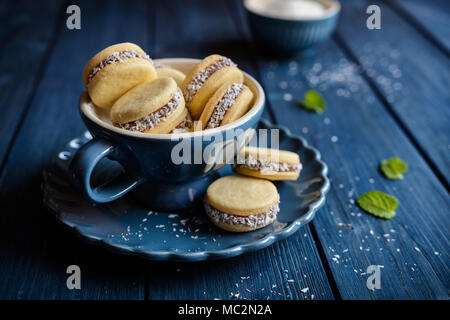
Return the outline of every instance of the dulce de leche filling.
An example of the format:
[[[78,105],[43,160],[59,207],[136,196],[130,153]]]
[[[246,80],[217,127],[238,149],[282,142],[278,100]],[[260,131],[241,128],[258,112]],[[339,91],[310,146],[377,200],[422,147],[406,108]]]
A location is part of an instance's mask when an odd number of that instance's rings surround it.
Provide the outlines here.
[[[122,62],[127,59],[132,58],[140,58],[145,59],[153,63],[149,56],[148,55],[139,53],[134,50],[124,50],[126,51],[118,52],[114,52],[110,55],[108,56],[95,67],[93,69],[89,75],[88,76],[88,83],[90,82],[95,75],[105,67],[108,65],[118,62]]]
[[[268,211],[263,213],[246,216],[239,216],[223,212],[213,207],[205,200],[205,210],[207,214],[211,219],[217,223],[219,222],[224,223],[235,225],[243,225],[255,228],[262,225],[266,225],[272,223],[276,218],[277,214],[279,211],[279,202],[268,210]]]
[[[236,99],[241,92],[246,86],[242,84],[238,83],[233,83],[228,89],[218,103],[215,108],[205,128],[208,129],[219,127],[226,113],[230,107],[234,104]]]
[[[114,123],[115,126],[126,130],[135,131],[140,131],[140,132],[152,129],[161,122],[165,120],[169,115],[173,113],[180,103],[182,98],[182,92],[178,87],[171,100],[165,105],[159,109],[140,119],[130,122],[122,124],[118,123]]]
[[[302,164],[291,164],[283,162],[279,162],[279,163],[257,158],[253,158],[250,154],[246,158],[238,157],[237,162],[233,167],[241,168],[245,168],[262,172],[272,171],[281,172],[299,172],[302,168]]]
[[[211,75],[218,70],[224,67],[229,66],[236,66],[236,64],[226,57],[222,57],[221,59],[215,62],[206,68],[196,73],[190,82],[186,86],[184,93],[184,97],[187,105],[191,102],[194,96],[197,92]]]

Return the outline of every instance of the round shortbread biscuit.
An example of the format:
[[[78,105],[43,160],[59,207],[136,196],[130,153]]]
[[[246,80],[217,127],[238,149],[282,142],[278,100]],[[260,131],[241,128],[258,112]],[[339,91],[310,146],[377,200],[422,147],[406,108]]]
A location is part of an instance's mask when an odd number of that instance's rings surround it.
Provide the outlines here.
[[[279,196],[276,188],[270,181],[240,176],[228,176],[219,179],[209,186],[206,196],[205,207],[206,214],[212,223],[222,229],[233,232],[245,232],[252,231],[267,226],[275,221],[279,208]]]
[[[156,71],[152,63],[149,59],[145,58],[146,54],[139,46],[131,43],[121,43],[109,47],[96,54],[87,64],[83,71],[83,81],[91,99],[97,106],[105,108],[110,108],[116,100],[130,89],[143,82],[149,81],[157,77]],[[116,53],[133,52],[141,56],[123,58],[111,63],[104,63],[108,58]],[[97,67],[97,73],[93,73]]]
[[[234,100],[233,104],[228,108],[218,126],[222,126],[232,122],[238,119],[244,115],[248,110],[250,106],[253,99],[253,94],[248,87],[244,86],[237,96]],[[205,129],[209,122],[213,114],[217,107],[221,106],[221,100],[223,99],[227,92],[234,83],[227,82],[220,87],[213,95],[208,101],[195,127],[196,131]]]
[[[233,166],[233,170],[237,173],[248,176],[276,181],[283,180],[297,180],[300,174],[300,171],[286,171],[262,170],[249,167],[241,163],[243,159],[247,159],[250,157],[253,159],[260,160],[263,162],[270,162],[278,164],[284,164],[297,166],[301,166],[299,155],[293,152],[282,150],[266,148],[246,147],[239,152],[237,165]]]
[[[185,78],[185,74],[180,71],[176,69],[163,67],[157,67],[156,70],[158,78],[167,77],[174,79],[180,88]]]
[[[141,55],[146,53],[138,45],[128,42],[124,42],[126,43],[121,43],[110,46],[106,48],[99,52],[89,60],[85,67],[83,71],[83,76],[82,74],[84,84],[87,85],[89,75],[93,69],[103,61],[109,56],[115,52],[121,52],[129,50],[133,50]]]
[[[235,66],[224,66],[211,74],[192,98],[192,100],[186,104],[194,120],[197,120],[200,116],[206,103],[219,87],[228,82],[243,83],[244,79],[243,73]],[[211,55],[204,59],[190,71],[184,80],[181,89],[185,92],[188,85],[196,75],[198,73],[224,58],[219,55]]]
[[[279,195],[274,184],[269,181],[236,175],[223,177],[213,182],[208,188],[206,194],[206,198],[209,204],[216,209],[229,214],[245,217],[266,212],[279,202]]]
[[[193,118],[197,120],[200,116],[206,103],[209,99],[214,93],[223,83],[228,82],[243,83],[243,74],[237,67],[233,66],[228,66],[222,68],[211,75],[197,92],[193,98],[189,105],[189,109]]]
[[[172,78],[158,78],[150,82],[146,82],[139,85],[129,91],[117,100],[112,107],[110,112],[112,123],[124,125],[128,123],[139,121],[157,111],[168,104],[173,98],[178,89],[180,101],[174,110],[168,115],[163,117],[160,122],[150,129],[145,129],[140,131],[147,133],[169,133],[181,122],[186,118],[188,112],[185,106],[185,102],[180,90]]]
[[[138,120],[157,110],[169,102],[177,88],[176,82],[170,78],[158,78],[150,82],[142,83],[126,93],[115,102],[110,111],[112,123],[125,123]]]

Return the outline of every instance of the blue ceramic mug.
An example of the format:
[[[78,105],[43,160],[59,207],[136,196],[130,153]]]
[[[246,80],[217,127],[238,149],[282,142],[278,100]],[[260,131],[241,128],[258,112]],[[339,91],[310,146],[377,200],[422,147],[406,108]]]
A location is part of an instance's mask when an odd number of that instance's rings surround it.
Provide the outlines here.
[[[80,112],[82,119],[93,137],[93,139],[80,148],[73,158],[70,167],[74,183],[91,201],[98,203],[110,202],[135,189],[134,194],[151,209],[167,211],[179,210],[188,207],[203,195],[207,187],[215,178],[215,170],[223,166],[227,160],[231,159],[251,137],[264,109],[265,97],[262,87],[254,78],[244,72],[244,82],[252,91],[254,95],[252,106],[246,114],[235,122],[217,128],[196,132],[169,134],[156,134],[127,131],[112,125],[108,111],[93,105],[86,91],[82,93],[80,100]],[[105,158],[119,162],[123,168],[123,173],[114,179],[97,186],[91,186],[91,176],[95,167]],[[186,73],[201,60],[180,58],[154,60],[160,63],[171,66]]]

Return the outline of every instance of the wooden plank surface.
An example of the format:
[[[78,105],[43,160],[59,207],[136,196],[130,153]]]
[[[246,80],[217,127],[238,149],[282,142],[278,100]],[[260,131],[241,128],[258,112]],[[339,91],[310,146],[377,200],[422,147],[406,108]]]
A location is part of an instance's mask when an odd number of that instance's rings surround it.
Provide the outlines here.
[[[118,2],[99,3],[81,2],[80,6],[83,13],[82,31],[63,30],[57,41],[29,112],[25,118],[0,180],[1,190],[0,196],[6,208],[1,222],[10,225],[10,230],[1,235],[7,253],[0,268],[10,276],[2,280],[3,296],[9,298],[101,298],[159,298],[230,298],[231,291],[239,292],[236,283],[244,280],[240,278],[246,276],[246,282],[241,284],[241,298],[298,299],[328,299],[333,297],[313,241],[308,229],[304,230],[305,234],[257,253],[229,261],[205,263],[200,267],[193,264],[182,268],[185,272],[176,272],[181,267],[172,263],[160,264],[109,254],[101,249],[81,243],[56,225],[46,210],[39,205],[40,197],[38,191],[41,172],[55,151],[84,127],[78,117],[77,100],[82,88],[80,73],[87,60],[98,50],[114,42],[131,41],[151,48],[153,41],[151,37],[154,13],[145,5],[128,6]],[[78,291],[65,290],[65,268],[70,264],[77,264],[82,268],[84,290]],[[193,47],[189,53],[181,46],[170,52],[178,56],[186,54],[191,57],[195,51],[200,57],[209,53],[200,46]],[[159,30],[163,36],[172,26],[168,24]],[[24,212],[24,216],[19,218],[15,212]],[[32,211],[26,211],[30,205],[36,208]],[[310,288],[306,295],[302,291],[306,287]],[[229,274],[230,278],[224,279],[223,274]],[[20,234],[14,231],[21,227]],[[293,284],[287,279],[296,279]],[[149,289],[144,292],[147,283]],[[26,196],[27,202],[21,201]]]
[[[391,0],[389,3],[397,12],[414,26],[419,28],[419,31],[423,32],[428,37],[432,38],[438,42],[438,45],[442,47],[444,51],[450,52],[450,30],[449,26],[450,16],[450,2],[446,0],[435,0],[431,1],[415,0],[402,1],[400,0]]]
[[[382,7],[383,21],[393,35],[366,35],[370,41],[398,51],[393,53],[402,79],[394,77],[394,68],[383,70],[385,51],[371,51],[378,74],[408,89],[408,94],[395,93],[393,100],[374,75],[359,73],[360,65],[352,63],[363,58],[364,30],[355,29],[350,38],[344,36],[350,28],[342,18],[337,41],[324,44],[313,57],[282,60],[268,56],[254,44],[246,41],[250,36],[241,2],[219,1],[190,1],[188,8],[183,1],[135,2],[131,5],[118,1],[76,1],[82,11],[82,30],[67,31],[60,3],[49,2],[37,16],[38,5],[23,2],[24,10],[13,16],[8,9],[11,3],[0,2],[0,16],[7,28],[0,28],[0,37],[3,41],[0,64],[0,102],[7,110],[10,123],[1,123],[0,161],[5,160],[0,176],[1,224],[7,227],[0,236],[1,255],[0,270],[7,277],[0,277],[0,297],[7,299],[230,299],[239,294],[238,299],[399,299],[448,298],[449,224],[448,170],[448,143],[443,135],[449,128],[442,123],[448,118],[448,97],[444,92],[447,62],[442,51],[433,47],[426,37],[389,8]],[[305,136],[310,143],[319,149],[330,168],[332,183],[325,208],[318,213],[312,225],[302,228],[297,234],[266,249],[229,260],[187,264],[150,262],[114,254],[80,241],[58,225],[42,205],[39,189],[42,169],[47,166],[54,152],[85,128],[78,116],[77,101],[82,88],[81,71],[88,59],[104,46],[123,41],[137,42],[154,57],[202,57],[212,53],[226,54],[262,82],[268,99],[265,117],[287,126],[295,133]],[[394,195],[401,201],[396,217],[390,221],[379,220],[361,212],[353,202],[359,194],[376,188]],[[379,161],[395,155],[402,157],[410,166],[404,180],[395,182],[384,179],[378,171]],[[324,93],[329,109],[321,116],[301,110],[296,102],[310,86]],[[6,62],[21,46],[26,34],[31,36],[26,53],[35,53],[38,61],[33,64],[19,54],[23,66],[29,70],[25,77]],[[66,267],[71,264],[80,265],[82,272],[82,291],[66,290]],[[365,269],[370,265],[383,265],[381,290],[367,290]],[[344,16],[362,24],[362,18],[345,3]],[[412,69],[420,60],[418,56],[426,60],[429,70],[422,66]],[[16,39],[10,35],[8,28],[13,28]],[[421,49],[415,50],[413,39]],[[428,109],[416,107],[425,104]],[[418,79],[414,70],[423,77]]]
[[[150,263],[148,267],[149,291],[148,295],[150,299],[275,299],[332,299],[333,295],[312,236],[307,225],[293,236],[261,251],[222,261],[204,262],[197,264],[172,264]],[[247,44],[241,37],[225,1],[206,2],[202,1],[189,1],[189,18],[186,24],[184,1],[161,1],[155,9],[155,45],[152,56],[156,58],[163,57],[183,57],[202,58],[210,54],[217,53],[230,57],[244,70],[257,77],[258,75],[251,58],[243,50]],[[268,107],[264,116],[269,116]],[[238,293],[238,297],[230,295]],[[223,14],[217,15],[217,11]]]
[[[0,31],[0,107],[3,115],[0,120],[0,169],[8,151],[12,140],[15,136],[18,127],[29,106],[29,100],[34,94],[40,75],[46,63],[47,57],[52,45],[52,41],[55,35],[55,22],[63,16],[61,3],[50,4],[44,1],[0,1],[0,17],[2,24]]]
[[[316,50],[316,54],[307,58],[293,58],[283,61],[271,56],[258,59],[267,96],[278,123],[285,125],[295,133],[305,136],[310,143],[321,151],[324,161],[328,164],[331,187],[325,208],[312,223],[318,236],[342,299],[399,299],[448,298],[448,276],[449,242],[448,235],[450,203],[448,193],[397,123],[368,85],[358,70],[358,66],[351,63],[338,45],[331,41]],[[387,221],[375,218],[362,212],[355,204],[355,199],[363,193],[375,189],[385,191],[397,197],[400,203],[396,218]],[[404,180],[392,182],[382,177],[378,170],[380,161],[395,155],[404,158],[411,166]],[[325,96],[328,106],[324,115],[313,114],[299,107],[298,101],[308,88],[315,88]],[[367,277],[366,270],[369,265],[382,265],[381,290],[371,291],[366,286]],[[245,16],[241,7],[241,17],[245,22]]]
[[[348,1],[344,2],[338,29],[339,38],[348,48],[365,70],[367,77],[382,96],[383,102],[436,172],[448,189],[450,178],[450,114],[450,97],[448,93],[450,85],[450,61],[447,55],[437,48],[411,25],[406,22],[388,6],[380,1]],[[382,30],[370,30],[364,27],[366,17],[365,10],[369,4],[378,4],[382,12]]]
[[[85,130],[78,113],[78,101],[82,88],[81,73],[85,64],[97,51],[110,44],[127,40],[140,43],[151,43],[150,34],[147,29],[147,4],[142,2],[130,7],[126,2],[86,1],[79,1],[83,16],[81,31],[70,31],[65,28],[65,21],[57,26],[61,31],[49,59],[48,65],[39,82],[29,110],[21,124],[21,128],[0,178],[0,197],[2,205],[1,226],[7,226],[0,235],[2,254],[0,261],[0,273],[8,277],[0,277],[0,297],[7,299],[142,299],[145,295],[145,281],[144,266],[141,260],[111,254],[100,248],[85,244],[62,228],[41,204],[40,184],[42,179],[42,170],[48,165],[53,154],[75,135]],[[66,267],[72,264],[80,265],[82,275],[82,290],[67,290],[66,285]]]

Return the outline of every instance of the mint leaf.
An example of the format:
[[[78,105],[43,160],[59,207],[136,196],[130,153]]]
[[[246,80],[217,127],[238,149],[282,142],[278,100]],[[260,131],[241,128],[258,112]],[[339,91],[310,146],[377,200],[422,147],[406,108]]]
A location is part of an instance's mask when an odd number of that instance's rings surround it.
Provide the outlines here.
[[[387,160],[383,160],[380,165],[380,169],[387,178],[392,180],[399,179],[403,179],[403,175],[402,174],[407,171],[408,167],[406,163],[401,159],[397,157],[394,157]]]
[[[305,108],[311,111],[313,111],[317,113],[322,113],[324,112],[326,107],[326,103],[324,99],[320,93],[315,90],[310,89],[306,92],[304,96],[303,100],[300,101],[300,105]]]
[[[357,204],[365,211],[375,216],[386,219],[389,219],[395,216],[395,211],[399,204],[398,200],[394,197],[383,192],[379,191],[371,191],[360,196],[357,200]]]

